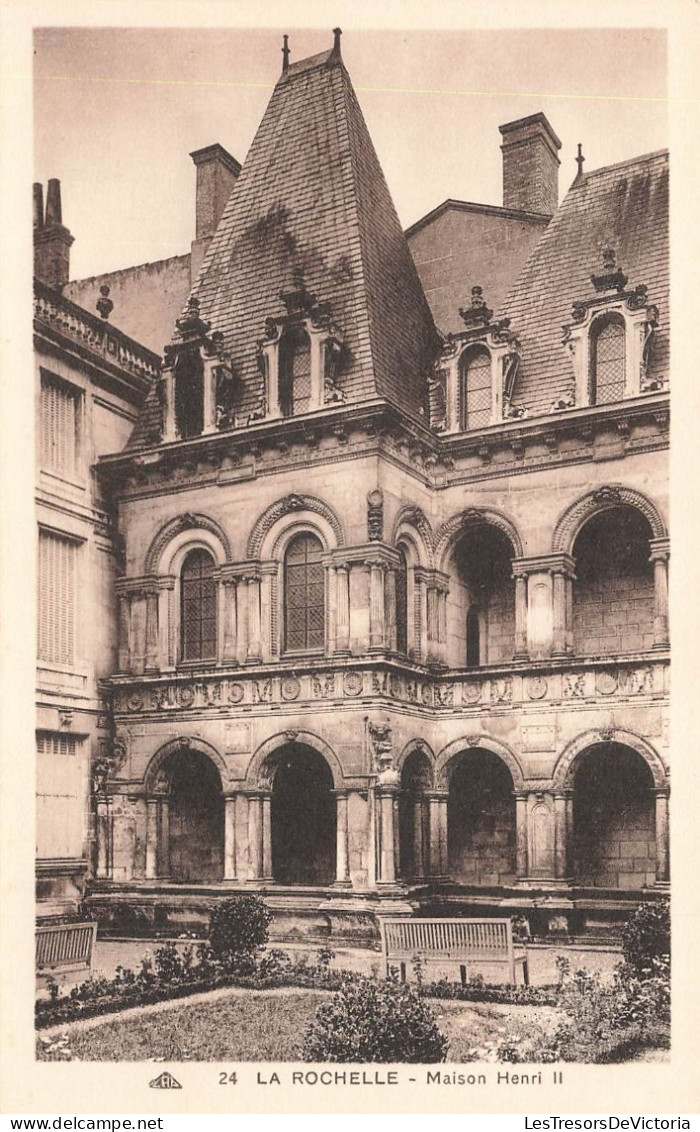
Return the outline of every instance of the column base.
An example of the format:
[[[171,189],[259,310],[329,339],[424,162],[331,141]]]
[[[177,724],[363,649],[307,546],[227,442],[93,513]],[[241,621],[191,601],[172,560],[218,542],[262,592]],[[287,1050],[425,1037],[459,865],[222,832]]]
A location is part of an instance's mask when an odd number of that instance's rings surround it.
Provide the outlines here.
[[[344,880],[338,880],[334,881],[331,887],[336,891],[344,891],[346,892],[352,890],[352,883],[349,878]]]
[[[663,881],[655,881],[653,887],[655,891],[670,893],[670,880],[665,880]]]
[[[336,647],[332,652],[332,657],[348,657],[352,655],[350,650],[348,646]]]
[[[569,877],[558,878],[554,877],[525,877],[516,879],[515,886],[518,889],[556,891],[572,887],[574,883],[573,878]]]
[[[670,647],[670,640],[666,638],[666,640],[653,643],[651,647],[653,651],[667,651]]]
[[[528,652],[517,652],[513,654],[512,660],[516,661],[529,661],[530,657]]]

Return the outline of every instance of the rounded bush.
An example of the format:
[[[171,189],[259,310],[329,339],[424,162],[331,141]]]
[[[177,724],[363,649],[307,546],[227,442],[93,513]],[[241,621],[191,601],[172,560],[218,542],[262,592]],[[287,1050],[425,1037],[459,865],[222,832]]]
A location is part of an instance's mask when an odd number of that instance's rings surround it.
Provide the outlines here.
[[[229,899],[216,906],[211,915],[210,926],[209,945],[214,958],[224,962],[245,957],[249,957],[265,945],[268,939],[268,930],[272,915],[261,898],[253,895],[244,895]]]
[[[625,926],[623,934],[623,951],[625,962],[631,966],[639,978],[652,972],[653,961],[670,955],[670,901],[666,899],[658,902],[645,902],[638,907]]]
[[[327,1002],[318,1007],[314,1020],[307,1030],[302,1057],[303,1061],[346,1063],[380,1062],[432,1063],[446,1060],[448,1039],[440,1032],[432,1012],[415,991],[405,985],[371,980],[360,980],[346,985]]]

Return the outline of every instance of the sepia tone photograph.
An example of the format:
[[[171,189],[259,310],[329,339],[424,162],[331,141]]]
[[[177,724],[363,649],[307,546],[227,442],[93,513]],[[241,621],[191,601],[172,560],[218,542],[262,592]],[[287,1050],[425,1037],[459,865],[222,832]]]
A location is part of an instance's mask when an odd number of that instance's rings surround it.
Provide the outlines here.
[[[34,28],[33,336],[36,419],[37,623],[36,714],[36,1059],[151,1063],[154,1088],[177,1087],[177,1062],[454,1063],[477,1080],[487,1064],[525,1083],[568,1063],[668,1062],[670,1055],[669,448],[669,180],[666,31],[655,27],[420,31],[293,27],[272,28]]]

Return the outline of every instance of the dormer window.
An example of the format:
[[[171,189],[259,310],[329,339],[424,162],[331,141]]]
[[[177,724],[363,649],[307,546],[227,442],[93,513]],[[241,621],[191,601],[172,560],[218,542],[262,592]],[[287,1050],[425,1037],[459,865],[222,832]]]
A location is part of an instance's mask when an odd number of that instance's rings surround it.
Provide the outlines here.
[[[465,331],[447,336],[438,368],[438,378],[429,385],[429,397],[433,427],[449,433],[480,429],[501,422],[505,417],[525,415],[512,403],[520,362],[520,344],[509,328],[509,319],[492,321],[493,311],[488,309],[480,287],[476,286],[472,290],[471,306],[459,312],[465,324]]]
[[[664,388],[667,380],[653,372],[654,345],[659,316],[659,309],[648,301],[646,285],[641,284],[629,290],[627,277],[616,264],[614,250],[606,248],[603,254],[603,272],[590,278],[596,294],[573,303],[570,323],[564,326],[563,344],[571,355],[573,366],[573,387],[552,405],[552,411],[581,406],[609,404]]]
[[[619,401],[625,396],[626,358],[626,331],[624,318],[616,313],[596,319],[592,326],[590,336],[590,404],[604,404]]]
[[[462,373],[461,388],[461,429],[474,429],[488,426],[492,421],[492,369],[491,356],[488,350],[481,346],[463,354],[461,368]]]
[[[343,345],[342,336],[332,322],[330,304],[317,302],[316,297],[307,290],[300,272],[295,270],[293,290],[279,294],[287,313],[280,317],[268,317],[265,321],[265,336],[258,344],[258,355],[263,384],[259,410],[255,414],[255,419],[273,419],[293,416],[322,408],[327,405],[344,401],[344,395],[336,383],[336,375],[342,359]]]
[[[300,327],[291,327],[283,334],[279,347],[279,402],[282,415],[288,417],[307,412],[311,407],[311,343],[309,335]]]
[[[219,332],[210,333],[211,324],[202,320],[199,314],[199,303],[196,296],[190,296],[185,314],[176,321],[177,334],[174,341],[165,347],[161,382],[159,388],[162,411],[162,440],[169,442],[215,432],[220,427],[231,427],[233,416],[234,375],[223,347],[223,334]]]
[[[198,351],[192,350],[180,353],[175,368],[175,419],[178,438],[184,439],[200,435],[203,431],[204,419],[203,390],[203,366]]]

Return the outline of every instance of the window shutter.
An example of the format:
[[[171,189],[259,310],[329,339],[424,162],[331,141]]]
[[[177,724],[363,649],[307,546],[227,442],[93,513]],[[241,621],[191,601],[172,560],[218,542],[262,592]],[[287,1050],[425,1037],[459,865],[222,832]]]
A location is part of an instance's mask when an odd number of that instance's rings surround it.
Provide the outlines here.
[[[77,546],[72,541],[47,532],[40,532],[39,545],[39,606],[38,629],[38,655],[40,660],[67,665],[75,664],[75,624],[76,564]]]
[[[44,469],[75,475],[78,470],[78,411],[80,394],[63,383],[45,375],[41,383],[40,458]]]

